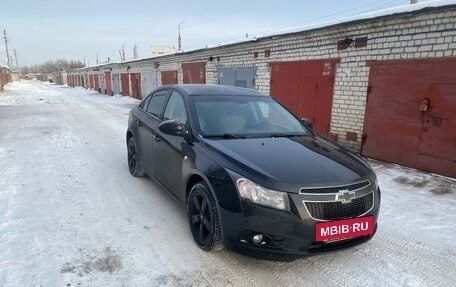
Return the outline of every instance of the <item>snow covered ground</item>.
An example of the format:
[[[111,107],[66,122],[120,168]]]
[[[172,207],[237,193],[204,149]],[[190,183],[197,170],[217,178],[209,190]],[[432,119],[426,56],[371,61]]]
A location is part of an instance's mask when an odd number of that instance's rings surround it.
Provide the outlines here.
[[[377,235],[369,243],[343,251],[300,259],[290,263],[262,261],[250,258],[225,250],[213,253],[206,253],[198,249],[192,241],[185,215],[168,195],[147,178],[134,178],[129,174],[126,159],[125,133],[129,109],[138,102],[130,98],[109,97],[93,92],[34,81],[8,84],[0,99],[0,286],[244,286],[456,286],[456,181],[377,161],[371,161],[377,173],[382,191],[382,204]]]

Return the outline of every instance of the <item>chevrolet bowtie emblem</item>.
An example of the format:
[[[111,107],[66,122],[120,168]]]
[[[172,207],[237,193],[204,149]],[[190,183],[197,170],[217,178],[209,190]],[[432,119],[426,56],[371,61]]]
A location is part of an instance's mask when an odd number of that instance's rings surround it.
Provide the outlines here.
[[[336,196],[335,200],[338,201],[339,201],[344,204],[349,203],[355,198],[355,193],[354,191],[346,190],[339,190],[338,194],[336,194]]]

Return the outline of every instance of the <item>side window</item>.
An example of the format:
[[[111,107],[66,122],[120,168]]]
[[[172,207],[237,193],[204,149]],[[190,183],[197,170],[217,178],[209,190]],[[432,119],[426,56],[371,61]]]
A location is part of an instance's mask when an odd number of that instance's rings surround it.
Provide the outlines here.
[[[148,106],[147,107],[147,112],[153,115],[158,118],[160,118],[161,113],[165,104],[166,99],[169,92],[168,90],[163,90],[165,91],[159,91],[155,93],[152,95]]]
[[[187,114],[185,106],[185,104],[182,97],[178,92],[174,91],[173,91],[168,102],[164,115],[164,120],[167,120],[174,119],[184,124],[187,122]]]
[[[150,101],[151,97],[152,96],[148,96],[147,98],[140,103],[139,108],[144,109],[144,110],[148,108],[147,107]]]

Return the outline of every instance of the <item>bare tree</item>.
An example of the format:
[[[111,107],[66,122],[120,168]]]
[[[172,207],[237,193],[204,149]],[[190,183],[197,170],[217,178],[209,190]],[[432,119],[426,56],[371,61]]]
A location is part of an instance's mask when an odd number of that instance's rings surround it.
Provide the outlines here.
[[[51,73],[55,72],[68,70],[73,69],[84,67],[84,65],[81,61],[77,60],[55,59],[57,60],[50,60],[44,63],[37,65],[26,66],[22,66],[20,70],[22,74],[33,73]]]

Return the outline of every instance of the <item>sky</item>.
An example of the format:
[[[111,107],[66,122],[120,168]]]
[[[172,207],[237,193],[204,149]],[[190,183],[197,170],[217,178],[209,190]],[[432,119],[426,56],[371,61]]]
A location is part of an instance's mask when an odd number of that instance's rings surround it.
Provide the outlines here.
[[[232,40],[273,32],[288,28],[304,27],[308,25],[368,12],[409,4],[411,0],[250,0],[235,0],[225,1],[195,0],[191,1],[175,0],[156,1],[152,0],[121,1],[115,0],[80,0],[76,1],[54,0],[29,1],[21,0],[8,1],[0,0],[0,30],[6,29],[10,54],[16,49],[18,58],[19,66],[38,64],[54,59],[81,60],[91,65],[95,64],[98,57],[99,62],[106,61],[108,57],[113,61],[120,61],[119,51],[124,46],[126,59],[132,59],[134,45],[138,47],[139,58],[150,56],[149,47],[153,45],[165,45],[177,47],[178,24],[183,21],[181,25],[182,49],[186,51]],[[6,64],[5,42],[0,38],[0,63]]]

